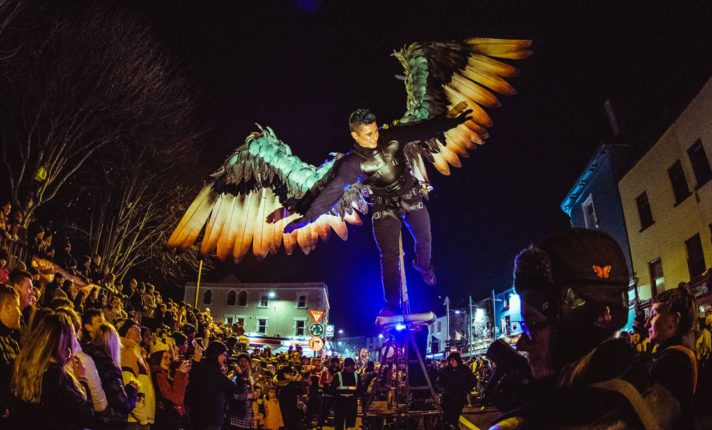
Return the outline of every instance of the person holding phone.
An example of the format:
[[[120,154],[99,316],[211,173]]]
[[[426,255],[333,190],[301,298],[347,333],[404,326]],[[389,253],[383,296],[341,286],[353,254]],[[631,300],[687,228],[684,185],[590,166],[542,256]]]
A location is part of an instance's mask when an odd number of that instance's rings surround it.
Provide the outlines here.
[[[150,345],[150,366],[154,384],[156,388],[156,416],[153,428],[157,430],[165,429],[176,430],[182,430],[187,425],[187,414],[185,406],[185,395],[189,380],[189,374],[191,367],[191,360],[183,360],[173,363],[169,349],[169,340],[165,337],[160,337],[153,340]],[[176,369],[171,370],[175,363]]]

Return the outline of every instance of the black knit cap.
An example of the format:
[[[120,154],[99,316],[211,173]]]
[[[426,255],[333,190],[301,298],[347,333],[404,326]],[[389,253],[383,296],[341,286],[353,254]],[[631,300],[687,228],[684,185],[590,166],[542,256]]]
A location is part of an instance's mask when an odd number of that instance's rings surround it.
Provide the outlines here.
[[[140,327],[138,323],[135,319],[129,318],[126,319],[121,321],[117,323],[117,331],[120,337],[125,337],[129,329],[130,329],[135,326]]]
[[[620,247],[612,237],[600,230],[572,229],[545,239],[541,244],[523,250],[515,259],[514,287],[527,304],[535,307],[550,317],[558,320],[556,325],[560,336],[574,338],[583,350],[592,347],[626,324],[628,315],[628,291],[629,276],[625,257]],[[572,340],[568,347],[576,351]]]

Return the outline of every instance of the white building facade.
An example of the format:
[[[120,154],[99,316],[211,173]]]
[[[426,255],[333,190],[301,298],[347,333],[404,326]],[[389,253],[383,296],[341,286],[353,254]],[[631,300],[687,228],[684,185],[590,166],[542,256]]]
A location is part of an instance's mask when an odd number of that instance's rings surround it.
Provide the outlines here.
[[[247,336],[253,336],[299,340],[306,340],[310,338],[310,326],[314,324],[308,310],[316,310],[325,312],[318,323],[325,326],[328,322],[330,309],[327,284],[321,282],[305,283],[243,283],[231,275],[221,281],[213,283],[207,282],[201,283],[197,298],[197,307],[203,310],[208,308],[216,321],[222,321],[228,324],[239,323],[243,325]],[[196,284],[189,284],[185,286],[184,299],[186,303],[194,304],[196,299]]]

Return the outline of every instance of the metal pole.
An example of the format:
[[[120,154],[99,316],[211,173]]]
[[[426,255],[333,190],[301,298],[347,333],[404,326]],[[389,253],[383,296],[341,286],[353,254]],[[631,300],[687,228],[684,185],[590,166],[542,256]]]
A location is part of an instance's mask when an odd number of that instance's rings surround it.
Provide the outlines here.
[[[496,303],[495,292],[493,288],[491,291],[492,299],[493,321],[492,320],[493,334],[493,338],[497,340],[497,320]]]
[[[196,308],[198,307],[198,303],[199,291],[201,279],[203,264],[203,259],[201,259],[199,263],[198,277],[197,278],[195,294],[194,303],[194,307]]]
[[[468,295],[468,303],[469,303],[468,307],[469,315],[468,338],[468,352],[472,352],[473,337],[472,336],[472,328],[474,319],[473,318],[473,312],[472,305],[473,307],[472,299],[471,295]]]
[[[451,338],[450,333],[450,303],[449,298],[450,297],[446,296],[446,312],[447,316],[446,320],[447,324],[446,345],[446,348],[449,350]]]

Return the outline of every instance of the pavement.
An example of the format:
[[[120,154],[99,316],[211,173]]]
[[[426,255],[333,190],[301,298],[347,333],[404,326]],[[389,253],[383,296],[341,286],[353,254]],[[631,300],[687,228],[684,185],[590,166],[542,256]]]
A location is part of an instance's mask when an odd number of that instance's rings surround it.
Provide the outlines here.
[[[477,406],[471,407],[465,406],[465,407],[460,418],[460,429],[465,430],[485,430],[489,428],[489,424],[499,415],[499,411],[495,408],[491,406]]]
[[[482,407],[478,406],[472,407],[465,406],[462,414],[460,418],[460,430],[487,430],[490,423],[495,419],[499,412],[496,408],[490,406],[486,407]],[[356,429],[362,429],[361,418],[357,418]],[[324,426],[322,430],[332,430],[335,428],[331,426]]]

